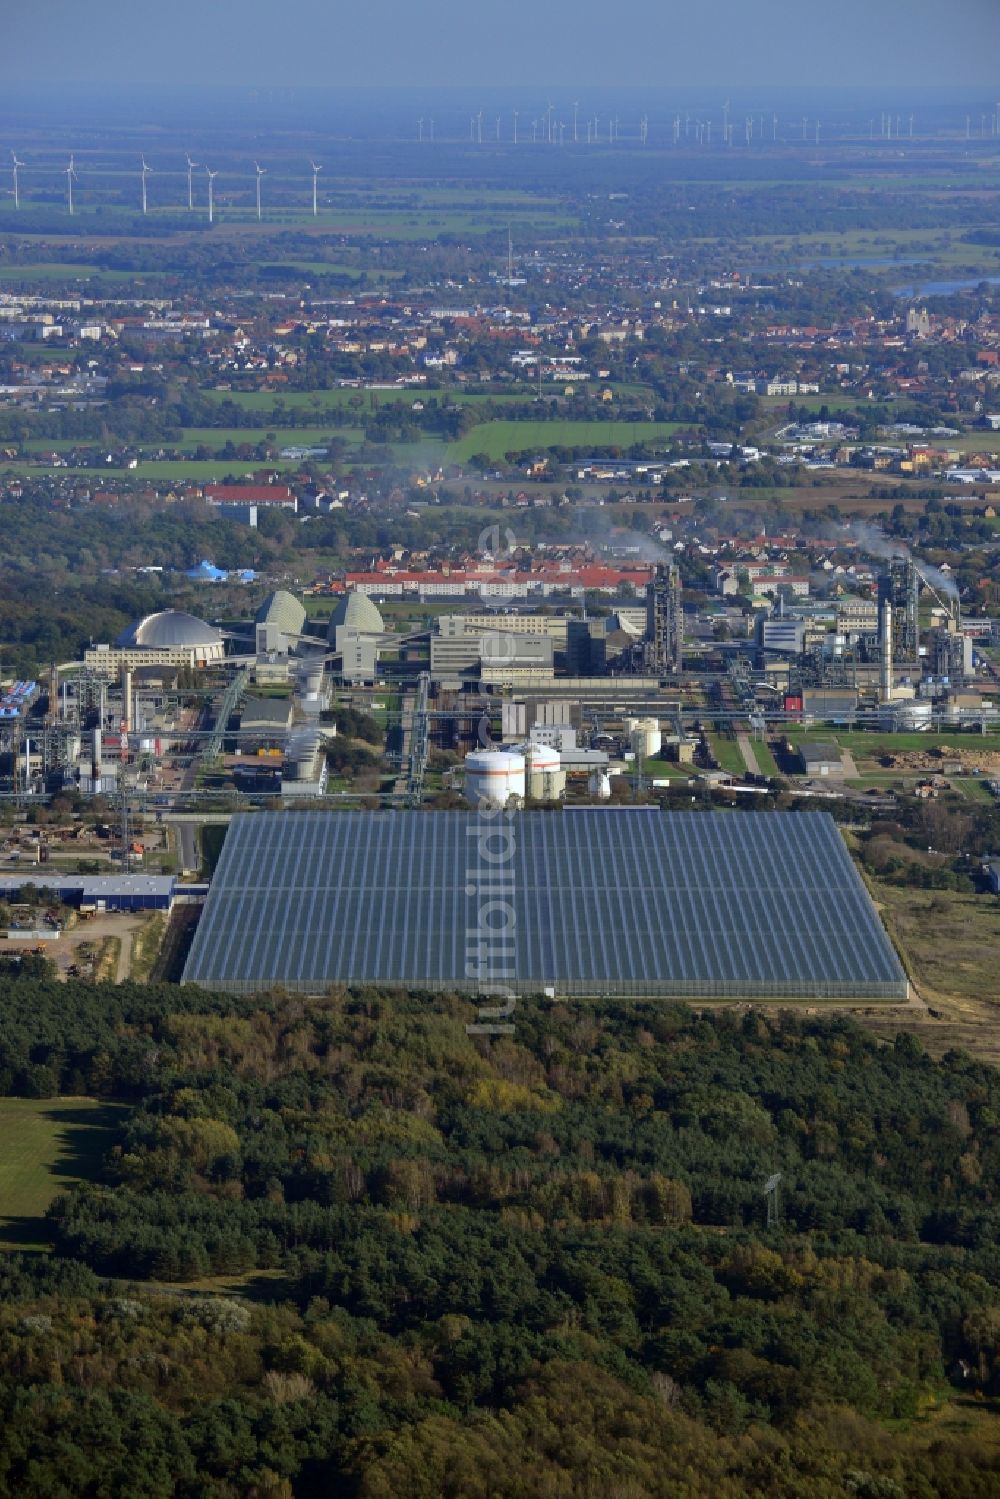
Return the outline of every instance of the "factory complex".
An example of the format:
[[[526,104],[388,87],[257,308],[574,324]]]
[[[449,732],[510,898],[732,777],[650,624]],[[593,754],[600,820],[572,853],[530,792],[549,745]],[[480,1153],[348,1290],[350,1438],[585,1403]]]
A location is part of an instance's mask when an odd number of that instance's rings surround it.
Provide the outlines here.
[[[237,815],[230,827],[184,971],[183,982],[236,993],[277,987],[308,995],[342,984],[469,993],[490,999],[530,994],[744,1000],[899,1001],[907,999],[908,981],[834,822],[826,813],[663,812],[647,807],[584,807],[486,816],[479,812],[296,811]]]

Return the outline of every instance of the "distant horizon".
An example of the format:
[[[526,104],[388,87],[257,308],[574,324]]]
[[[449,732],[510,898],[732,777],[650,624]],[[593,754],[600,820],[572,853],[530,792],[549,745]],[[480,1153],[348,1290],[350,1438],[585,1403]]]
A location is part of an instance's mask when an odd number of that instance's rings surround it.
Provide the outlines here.
[[[613,9],[603,0],[576,0],[572,9],[508,0],[501,13],[476,9],[459,0],[424,0],[418,8],[401,0],[370,0],[362,7],[331,6],[328,0],[285,0],[278,11],[268,0],[176,0],[167,8],[132,0],[47,0],[40,6],[11,8],[5,20],[0,76],[6,91],[31,86],[112,88],[126,78],[140,90],[194,86],[217,90],[238,78],[240,87],[344,90],[345,76],[352,90],[502,89],[506,91],[646,89],[662,94],[701,89],[739,94],[788,88],[814,90],[831,86],[895,94],[904,78],[912,91],[929,88],[995,100],[1000,92],[1000,9],[995,0],[953,0],[945,15],[938,0],[907,0],[905,12],[866,0],[840,0],[834,8],[805,7],[800,0],[713,0],[710,16],[679,0],[629,0]]]

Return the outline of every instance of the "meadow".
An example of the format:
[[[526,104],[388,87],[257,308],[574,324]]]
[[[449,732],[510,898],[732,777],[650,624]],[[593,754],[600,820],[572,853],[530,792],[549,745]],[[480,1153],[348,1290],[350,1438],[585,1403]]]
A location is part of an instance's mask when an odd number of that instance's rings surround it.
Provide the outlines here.
[[[524,452],[555,447],[591,448],[601,453],[612,447],[624,450],[637,443],[666,443],[681,427],[676,423],[637,421],[556,420],[552,421],[497,421],[475,427],[446,447],[446,462],[463,464],[474,454],[482,454],[494,461],[501,460],[508,451]]]
[[[9,285],[37,282],[59,282],[83,280],[90,281],[99,280],[119,283],[165,276],[167,272],[160,270],[130,271],[77,262],[40,262],[27,264],[10,264],[0,267],[0,284]]]
[[[0,1249],[39,1247],[49,1242],[44,1215],[53,1197],[78,1181],[97,1178],[102,1158],[109,1149],[126,1111],[122,1107],[89,1098],[26,1099],[0,1098],[0,1138],[4,1142],[0,1158]]]
[[[353,407],[362,410],[400,403],[411,405],[416,402],[474,406],[485,402],[508,403],[521,403],[533,400],[537,395],[537,386],[526,384],[515,390],[501,389],[494,391],[467,391],[460,387],[430,388],[415,386],[374,389],[352,386],[302,391],[235,391],[208,389],[199,392],[206,399],[220,403],[231,402],[242,409],[272,411],[278,406],[297,409]],[[543,397],[553,397],[562,394],[563,387],[544,386]]]

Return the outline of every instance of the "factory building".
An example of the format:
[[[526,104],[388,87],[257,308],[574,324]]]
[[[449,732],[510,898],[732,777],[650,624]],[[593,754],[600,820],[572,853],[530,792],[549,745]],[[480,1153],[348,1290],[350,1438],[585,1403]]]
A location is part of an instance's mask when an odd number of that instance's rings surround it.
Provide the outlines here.
[[[683,623],[680,574],[675,563],[657,565],[655,575],[646,588],[646,668],[657,673],[679,672],[682,668]]]
[[[567,622],[566,641],[566,667],[568,674],[576,676],[587,676],[602,675],[607,667],[608,620],[603,619],[572,619]]]
[[[765,653],[774,653],[784,656],[797,656],[805,649],[806,624],[805,620],[776,615],[771,617],[759,616],[757,623],[757,643],[760,650]]]
[[[878,579],[878,598],[879,626],[884,640],[888,612],[891,635],[891,654],[893,663],[912,665],[917,662],[919,647],[919,619],[918,610],[920,583],[917,569],[910,558],[893,558]]]
[[[498,631],[508,634],[547,635],[551,637],[556,651],[565,650],[567,642],[567,634],[570,617],[563,615],[549,615],[534,613],[515,613],[507,611],[498,612],[443,615],[438,618],[438,632],[442,637],[485,631],[489,632]]]
[[[948,626],[934,630],[931,640],[931,661],[933,673],[937,676],[945,678],[952,684],[959,685],[972,676],[974,664],[972,640],[956,628],[954,621],[950,621]]]
[[[281,791],[282,798],[312,798],[324,796],[327,787],[329,772],[325,751],[326,737],[318,728],[308,726],[293,731],[289,736],[285,749],[282,772]]]
[[[452,617],[449,633],[432,635],[430,642],[430,672],[431,680],[456,690],[466,683],[478,680],[493,685],[515,685],[527,673],[540,674],[551,679],[554,671],[554,640],[546,634],[507,633],[501,630],[474,631],[457,628],[455,620],[461,621],[461,617]]]
[[[196,893],[193,887],[178,887],[175,876],[158,876],[126,873],[96,876],[83,876],[49,870],[44,873],[33,870],[30,875],[0,875],[0,900],[12,901],[26,884],[51,894],[52,898],[66,905],[85,910],[116,911],[170,910],[176,897],[183,890],[190,895]]]
[[[804,741],[798,745],[797,756],[801,768],[809,778],[842,778],[844,774],[844,766],[838,746],[832,742]]]
[[[379,644],[384,633],[384,621],[376,605],[363,593],[353,590],[341,597],[328,624],[328,643],[341,657],[341,676],[346,683],[374,683],[377,677]]]

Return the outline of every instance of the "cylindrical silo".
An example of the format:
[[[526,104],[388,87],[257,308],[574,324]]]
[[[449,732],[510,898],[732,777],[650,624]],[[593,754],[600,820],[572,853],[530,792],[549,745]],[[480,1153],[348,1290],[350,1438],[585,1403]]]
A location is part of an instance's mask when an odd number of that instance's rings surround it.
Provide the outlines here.
[[[630,748],[638,758],[647,759],[659,755],[662,745],[662,735],[658,722],[655,718],[629,720],[629,738]]]
[[[483,804],[504,808],[513,799],[523,799],[525,795],[525,758],[523,754],[506,751],[482,751],[469,754],[464,761],[466,799],[475,807]]]

